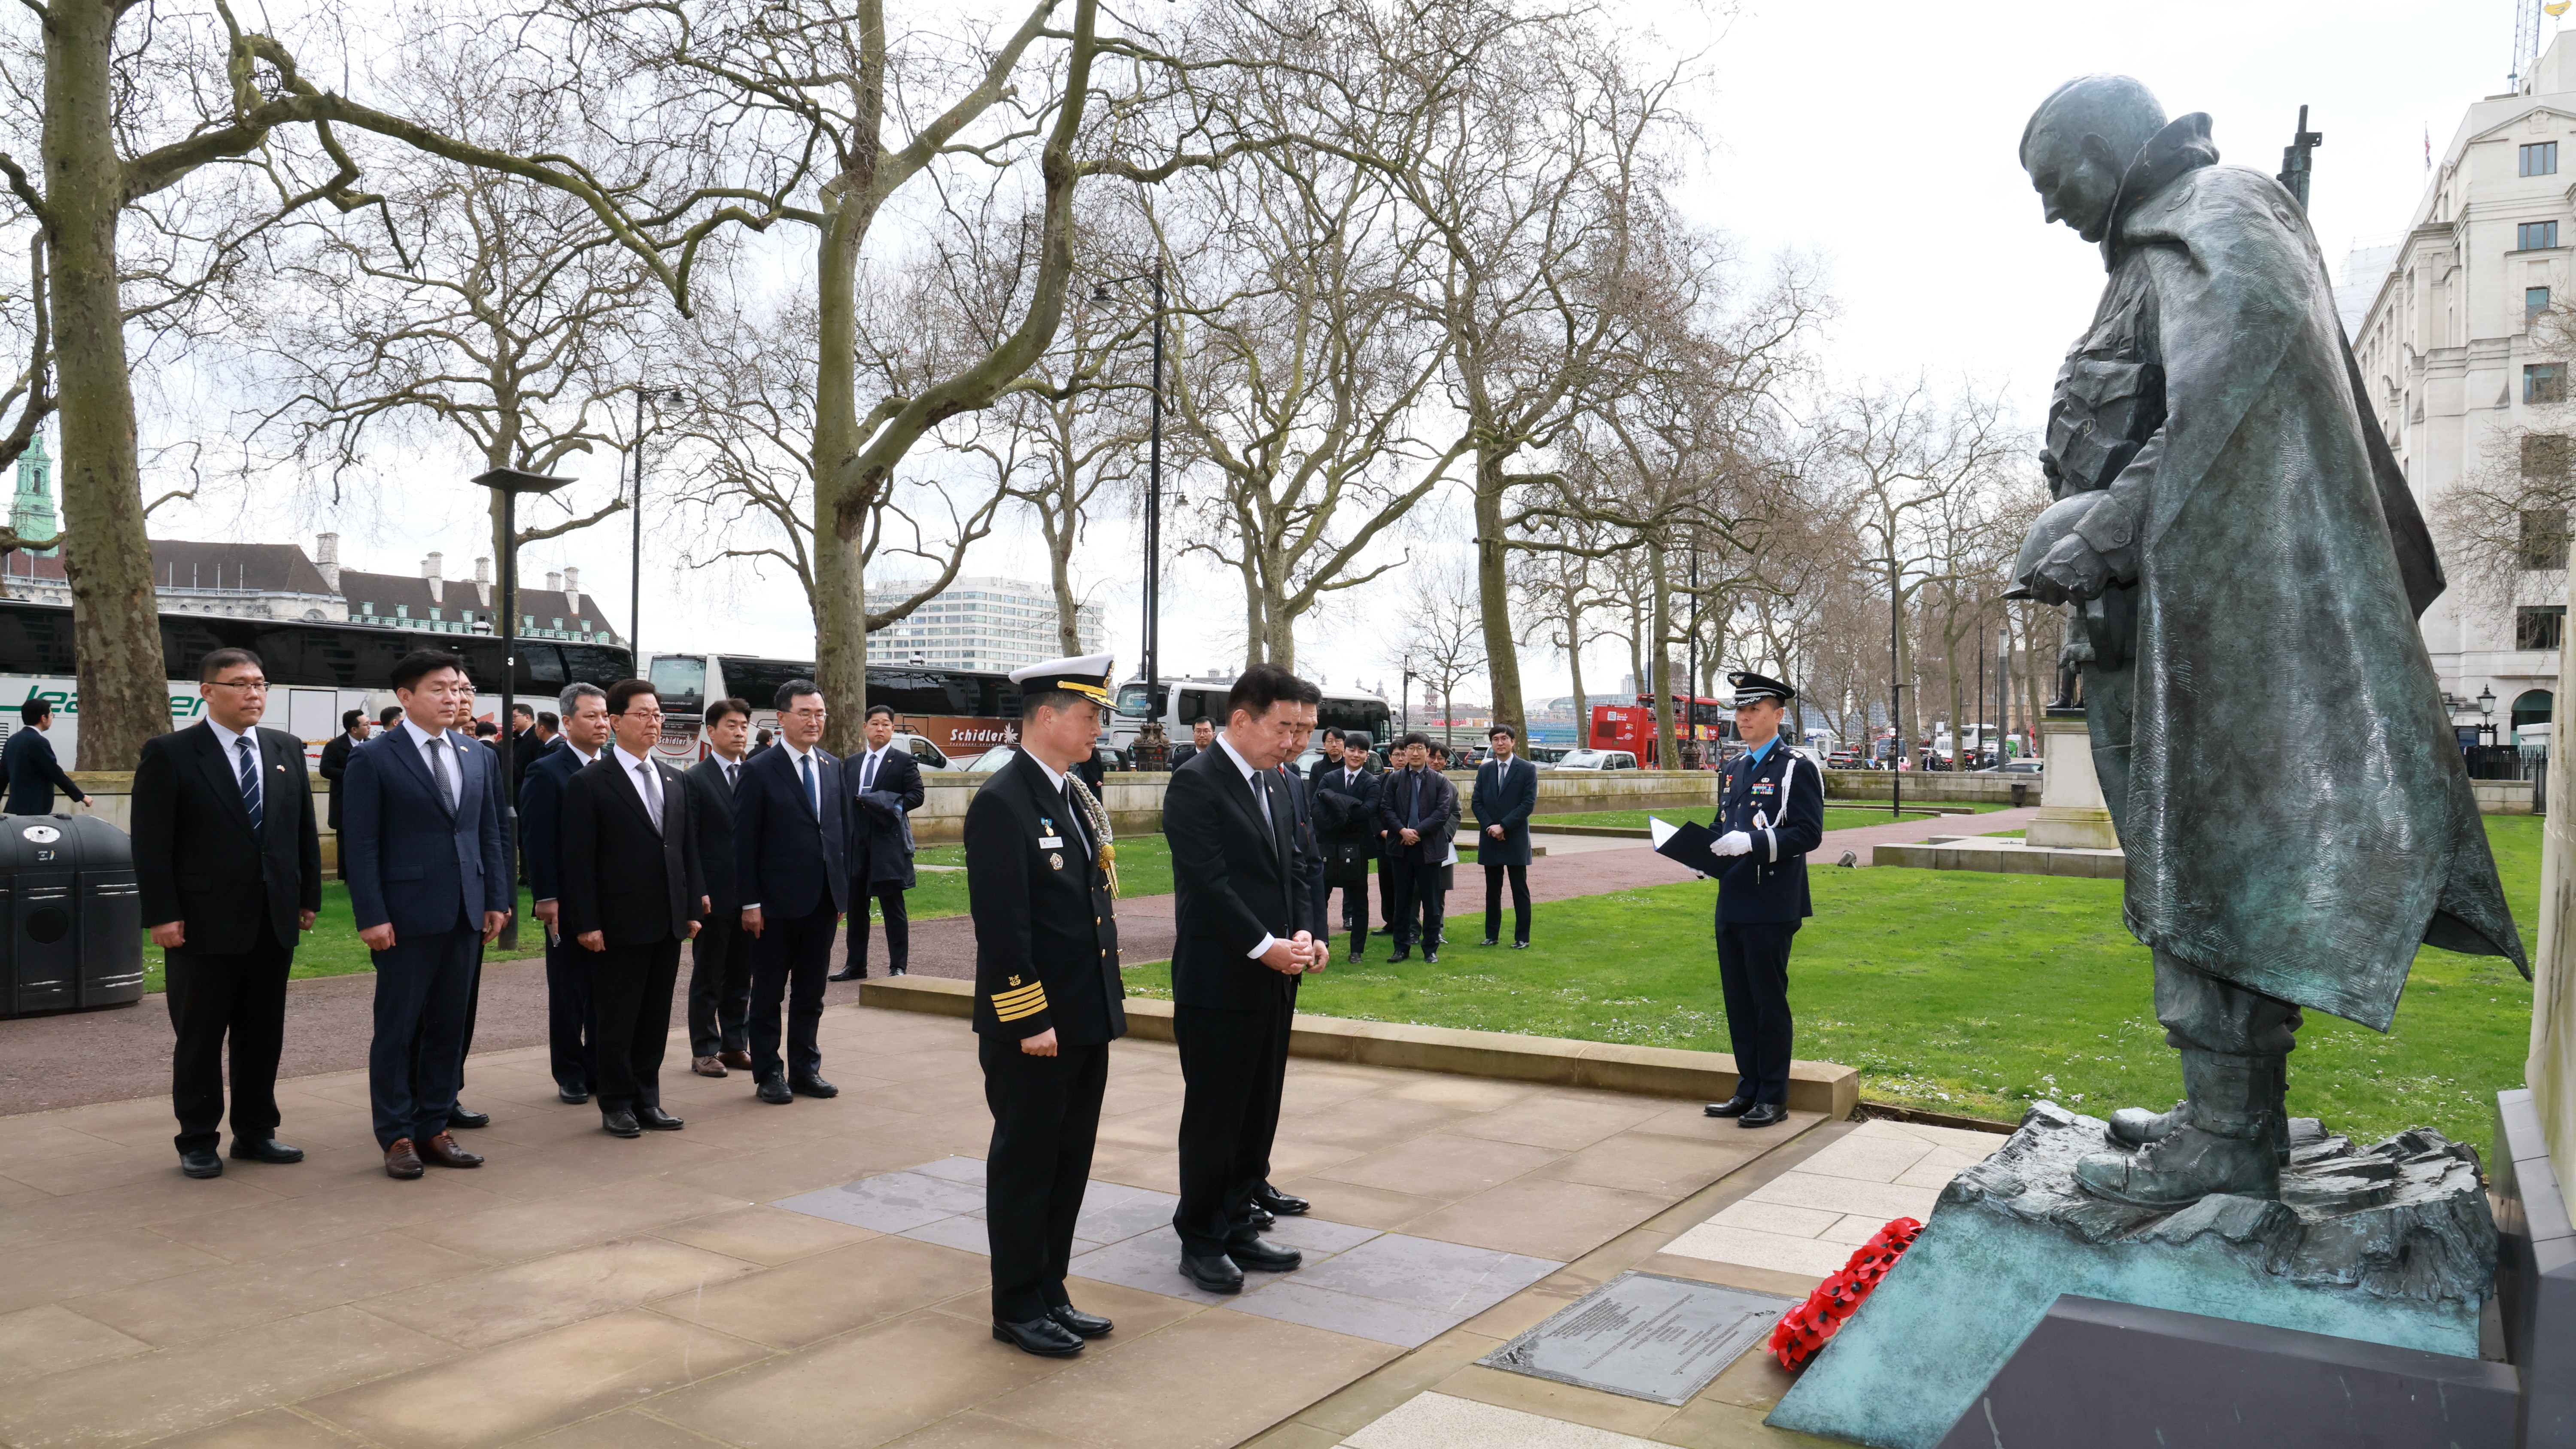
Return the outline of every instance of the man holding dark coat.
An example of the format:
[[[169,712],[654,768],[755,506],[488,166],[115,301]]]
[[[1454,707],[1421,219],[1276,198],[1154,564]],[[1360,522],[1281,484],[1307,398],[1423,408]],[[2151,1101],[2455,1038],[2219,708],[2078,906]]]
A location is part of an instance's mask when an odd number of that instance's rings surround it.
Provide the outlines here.
[[[867,750],[842,761],[842,774],[852,790],[851,920],[845,968],[828,979],[838,981],[866,978],[870,930],[867,903],[874,901],[884,916],[889,976],[908,972],[908,917],[904,895],[915,883],[908,814],[926,799],[919,769],[908,750],[894,746],[894,712],[883,704],[869,707],[863,730]]]
[[[634,678],[613,685],[606,698],[615,729],[612,747],[570,781],[562,804],[561,929],[588,955],[596,1024],[597,1099],[605,1132],[630,1139],[644,1130],[677,1131],[684,1122],[661,1109],[658,1082],[682,942],[696,935],[707,907],[687,784],[677,771],[650,757],[663,718],[650,683]]]
[[[199,689],[208,703],[201,723],[146,742],[134,778],[132,844],[144,923],[165,954],[167,1004],[177,1038],[173,1051],[173,1105],[181,1129],[174,1140],[185,1176],[210,1179],[224,1170],[215,1149],[224,1112],[224,1058],[230,1038],[234,1159],[279,1164],[301,1162],[303,1151],[274,1140],[280,1117],[273,1087],[281,1051],[286,988],[299,932],[311,930],[320,902],[319,845],[301,740],[281,731],[260,729],[268,689],[258,657],[242,649],[222,649],[205,656]]]
[[[1477,854],[1485,876],[1484,946],[1498,945],[1502,891],[1508,879],[1515,910],[1514,950],[1529,947],[1532,912],[1527,871],[1533,857],[1528,823],[1537,801],[1538,781],[1535,765],[1516,756],[1517,734],[1509,725],[1496,725],[1488,733],[1494,756],[1479,767],[1471,803],[1479,828]]]

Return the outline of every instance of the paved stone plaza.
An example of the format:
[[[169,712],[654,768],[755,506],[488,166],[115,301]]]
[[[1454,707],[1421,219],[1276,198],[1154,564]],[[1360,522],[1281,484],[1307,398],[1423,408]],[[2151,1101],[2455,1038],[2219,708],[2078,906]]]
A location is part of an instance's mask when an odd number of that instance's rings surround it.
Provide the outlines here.
[[[1166,1228],[1181,1082],[1171,1047],[1133,1040],[1117,1046],[1075,1297],[1120,1326],[1075,1361],[1034,1360],[991,1340],[976,1211],[988,1123],[969,1032],[955,1019],[843,1006],[825,1016],[825,1066],[843,1096],[776,1109],[753,1101],[747,1079],[665,1078],[687,1131],[624,1142],[598,1133],[595,1110],[556,1103],[539,1048],[474,1057],[468,1091],[497,1120],[468,1139],[492,1164],[403,1184],[383,1177],[366,1125],[364,1076],[345,1072],[282,1082],[283,1137],[312,1153],[295,1168],[233,1163],[212,1183],[180,1178],[160,1097],[0,1119],[0,1445],[615,1445],[1094,1446],[1612,1444],[1602,1431],[1686,1446],[1800,1442],[1758,1424],[1787,1381],[1759,1352],[1746,1354],[1688,1405],[1677,1408],[1475,1366],[1473,1361],[1628,1267],[1798,1295],[1868,1213],[1913,1206],[1972,1135],[1797,1117],[1760,1134],[1704,1118],[1697,1103],[1333,1063],[1292,1061],[1275,1179],[1317,1206],[1280,1235],[1309,1249],[1307,1267],[1230,1301],[1191,1291],[1172,1270]]]

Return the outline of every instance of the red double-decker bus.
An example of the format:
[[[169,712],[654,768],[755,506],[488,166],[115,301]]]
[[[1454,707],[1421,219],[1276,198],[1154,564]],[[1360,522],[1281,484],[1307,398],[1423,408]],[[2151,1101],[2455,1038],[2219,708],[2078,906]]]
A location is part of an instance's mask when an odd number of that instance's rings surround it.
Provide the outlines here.
[[[1635,755],[1643,768],[1664,768],[1657,761],[1658,738],[1653,696],[1640,694],[1633,704],[1594,706],[1586,745],[1591,749],[1627,751]],[[1677,738],[1699,740],[1699,761],[1702,768],[1715,768],[1720,761],[1724,742],[1735,739],[1732,704],[1711,697],[1687,697],[1676,694],[1672,698]]]

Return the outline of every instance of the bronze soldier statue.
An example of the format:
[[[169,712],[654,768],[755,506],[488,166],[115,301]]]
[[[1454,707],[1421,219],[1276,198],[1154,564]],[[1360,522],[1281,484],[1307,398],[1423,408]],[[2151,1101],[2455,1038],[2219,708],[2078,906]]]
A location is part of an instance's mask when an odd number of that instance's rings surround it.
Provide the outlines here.
[[[2428,532],[2364,400],[2318,247],[2298,202],[2269,175],[2218,163],[2205,113],[2171,120],[2138,81],[2093,75],[2063,85],[2032,116],[2020,152],[2047,217],[2100,244],[2109,277],[2093,320],[2059,371],[2047,429],[2047,471],[2057,498],[2025,543],[2019,581],[2032,597],[2071,605],[2092,657],[2080,666],[2094,760],[2126,857],[2125,922],[2153,953],[2155,1010],[2182,1057],[2186,1098],[2168,1113],[2122,1110],[2076,1176],[2093,1195],[2133,1205],[2178,1207],[2215,1192],[2275,1198],[2287,1153],[2286,1060],[2306,1008],[2387,1030],[2419,943],[2526,963],[2416,618],[2444,586]]]

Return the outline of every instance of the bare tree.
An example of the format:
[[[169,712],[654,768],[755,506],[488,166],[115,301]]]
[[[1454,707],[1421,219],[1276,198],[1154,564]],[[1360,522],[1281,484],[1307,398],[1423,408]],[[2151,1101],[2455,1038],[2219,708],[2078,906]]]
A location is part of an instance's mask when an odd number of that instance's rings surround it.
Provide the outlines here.
[[[1454,742],[1455,688],[1485,669],[1481,600],[1470,572],[1453,561],[1429,566],[1416,565],[1419,574],[1414,596],[1419,605],[1399,659],[1403,668],[1438,693],[1442,707],[1444,745]]]
[[[1595,627],[1593,619],[1615,603],[1615,597],[1599,576],[1606,572],[1598,556],[1586,550],[1570,551],[1522,551],[1515,556],[1513,583],[1519,597],[1518,613],[1527,643],[1532,639],[1564,652],[1570,674],[1573,709],[1579,728],[1589,718],[1582,663],[1586,647],[1603,638],[1618,637],[1614,632]]]

